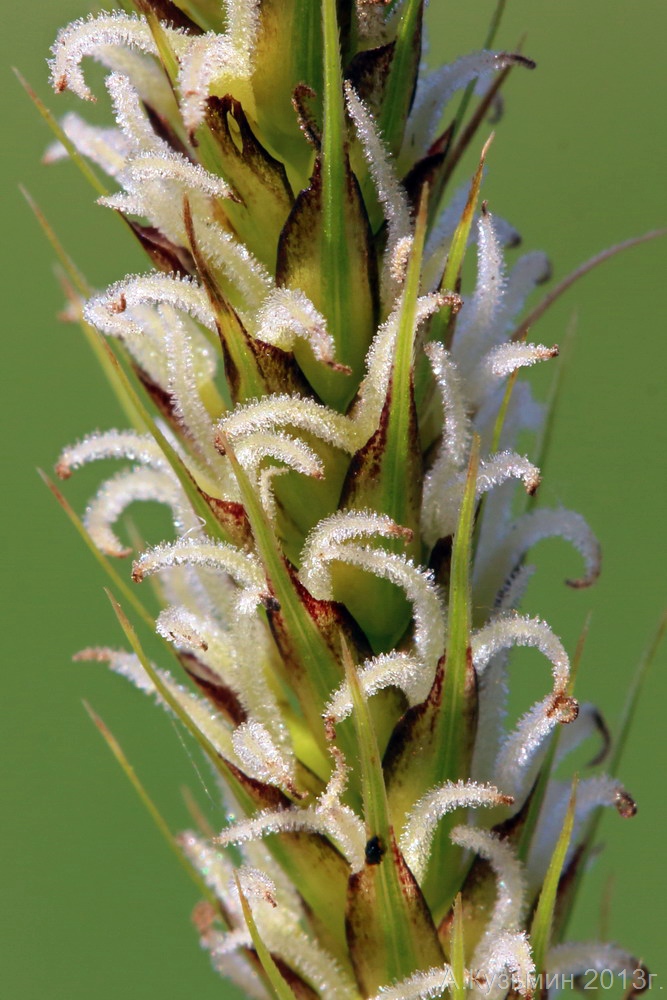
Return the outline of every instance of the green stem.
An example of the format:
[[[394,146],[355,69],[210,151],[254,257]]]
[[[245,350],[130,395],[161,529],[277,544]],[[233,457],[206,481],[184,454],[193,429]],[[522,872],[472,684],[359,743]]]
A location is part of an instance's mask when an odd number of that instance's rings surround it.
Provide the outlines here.
[[[345,304],[347,298],[342,279],[347,272],[348,255],[345,229],[346,173],[347,162],[342,72],[340,62],[340,42],[335,0],[324,0],[322,11],[322,25],[324,44],[324,125],[322,139],[322,210],[323,214],[321,274],[324,311],[338,344],[345,335]]]

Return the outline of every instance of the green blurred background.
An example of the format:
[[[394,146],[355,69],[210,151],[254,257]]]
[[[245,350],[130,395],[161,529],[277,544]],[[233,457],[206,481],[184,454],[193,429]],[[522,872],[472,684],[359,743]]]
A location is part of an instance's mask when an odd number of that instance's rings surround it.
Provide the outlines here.
[[[214,792],[204,768],[197,769],[170,722],[116,679],[92,666],[70,664],[71,653],[88,644],[122,644],[95,565],[35,475],[35,466],[51,467],[60,447],[91,429],[113,426],[119,417],[78,331],[55,320],[62,301],[52,270],[52,255],[16,188],[20,181],[31,190],[92,282],[101,285],[145,264],[110,213],[98,207],[71,164],[43,168],[38,160],[50,137],[7,68],[15,63],[59,113],[75,102],[48,94],[44,58],[58,26],[86,11],[86,0],[2,1],[3,198],[5,206],[3,248],[4,473],[3,607],[6,613],[2,724],[3,882],[0,939],[0,997],[25,1000],[102,1000],[113,997],[200,1000],[233,994],[210,970],[188,919],[197,895],[155,831],[81,706],[87,698],[111,726],[175,829],[188,822],[179,789],[189,785],[203,806]],[[556,542],[544,544],[526,608],[546,617],[572,650],[587,612],[594,611],[578,694],[598,701],[612,726],[620,710],[628,680],[664,606],[665,411],[664,243],[655,242],[629,252],[586,279],[544,320],[535,336],[546,344],[560,341],[575,309],[578,316],[577,340],[560,407],[541,499],[582,510],[602,540],[605,556],[603,578],[592,591],[571,592],[560,582],[577,567],[577,555]],[[549,251],[558,277],[604,246],[667,223],[665,122],[667,10],[664,0],[510,0],[498,47],[512,48],[525,33],[524,51],[540,63],[536,73],[515,71],[506,92],[507,108],[493,147],[485,192],[491,207],[519,227],[526,247]],[[667,915],[664,707],[667,694],[663,654],[652,671],[621,774],[640,805],[636,820],[604,819],[605,852],[598,860],[572,930],[578,938],[605,933],[640,953],[663,984],[667,974],[664,940]],[[431,2],[431,58],[451,58],[480,46],[494,2],[435,2]],[[95,471],[72,480],[67,493],[80,508],[98,480]],[[517,662],[514,677],[538,675],[543,688],[544,668]]]

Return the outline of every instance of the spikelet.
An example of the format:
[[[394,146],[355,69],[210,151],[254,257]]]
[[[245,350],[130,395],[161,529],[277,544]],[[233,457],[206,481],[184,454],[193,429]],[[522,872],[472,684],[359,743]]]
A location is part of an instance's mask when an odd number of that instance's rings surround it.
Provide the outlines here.
[[[532,571],[526,556],[543,539],[560,536],[577,550],[584,567],[566,580],[574,589],[592,585],[600,570],[600,545],[579,513],[533,505],[541,471],[526,453],[545,414],[521,374],[538,363],[557,364],[558,347],[526,339],[519,317],[530,294],[549,277],[549,261],[540,251],[507,260],[519,234],[479,198],[489,146],[475,134],[483,115],[459,119],[478,94],[485,108],[511,68],[535,66],[522,55],[485,49],[428,72],[422,60],[423,3],[337,0],[144,0],[70,24],[56,38],[51,65],[53,87],[94,100],[83,66],[89,57],[106,67],[113,128],[67,113],[46,161],[62,160],[70,147],[102,169],[114,187],[99,203],[121,214],[153,263],[88,296],[83,321],[106,338],[118,362],[112,380],[136,426],[91,434],[62,452],[55,468],[62,479],[94,461],[125,462],[90,501],[81,526],[103,559],[130,555],[123,526],[126,509],[140,499],[168,506],[173,537],[146,548],[130,528],[135,555],[125,592],[147,619],[142,594],[155,585],[159,663],[154,665],[127,624],[130,649],[86,648],[76,661],[105,662],[187,727],[218,778],[226,828],[181,834],[177,844],[209,896],[194,919],[212,966],[252,997],[345,1000],[531,996],[536,976],[636,968],[635,959],[614,945],[562,941],[563,920],[598,811],[611,805],[626,818],[636,806],[614,774],[585,774],[574,801],[563,773],[576,746],[608,733],[595,706],[576,704],[568,653],[544,620],[520,609]],[[537,701],[506,720],[508,686],[521,686],[521,671],[509,665],[517,646],[549,664]],[[471,182],[451,181],[461,154],[471,143],[482,159]],[[547,933],[537,924],[560,856],[564,867]],[[161,663],[172,653],[185,684]],[[573,836],[563,847],[560,833],[570,822]]]

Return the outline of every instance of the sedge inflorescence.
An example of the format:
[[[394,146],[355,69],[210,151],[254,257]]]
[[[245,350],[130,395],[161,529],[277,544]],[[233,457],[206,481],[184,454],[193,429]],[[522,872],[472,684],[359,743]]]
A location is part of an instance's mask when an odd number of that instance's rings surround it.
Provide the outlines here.
[[[574,700],[568,653],[545,621],[518,610],[531,574],[527,554],[542,539],[560,535],[578,550],[584,569],[569,585],[585,587],[599,574],[599,544],[578,512],[535,506],[540,470],[516,445],[545,418],[519,370],[554,359],[559,349],[529,341],[519,317],[529,294],[549,276],[548,260],[538,251],[504,262],[518,234],[479,198],[487,143],[473,177],[452,191],[454,171],[508,73],[534,67],[524,56],[488,48],[431,71],[422,64],[423,3],[416,0],[139,0],[64,27],[53,45],[52,85],[94,101],[82,64],[89,57],[101,63],[116,125],[101,128],[70,112],[48,160],[72,153],[100,167],[114,185],[98,199],[124,218],[154,267],[71,303],[88,332],[112,345],[106,369],[126,408],[131,428],[94,433],[62,451],[56,470],[63,479],[87,463],[110,458],[128,463],[90,500],[83,522],[90,539],[108,561],[132,554],[116,527],[134,501],[159,501],[172,513],[173,538],[134,554],[131,586],[156,577],[163,606],[155,626],[178,672],[150,662],[135,638],[130,649],[87,648],[77,658],[105,662],[187,726],[218,776],[229,825],[214,835],[203,829],[183,833],[177,842],[209,893],[195,923],[214,966],[254,996],[338,999],[531,995],[540,976],[577,975],[591,968],[635,971],[634,956],[610,944],[562,940],[592,818],[603,805],[631,816],[635,805],[615,777],[595,772],[577,783],[552,777],[556,765],[584,741],[607,736],[595,707]],[[516,646],[535,647],[548,666],[544,696],[514,723],[506,721],[509,655]],[[476,255],[476,279],[469,291],[461,283],[465,255]]]

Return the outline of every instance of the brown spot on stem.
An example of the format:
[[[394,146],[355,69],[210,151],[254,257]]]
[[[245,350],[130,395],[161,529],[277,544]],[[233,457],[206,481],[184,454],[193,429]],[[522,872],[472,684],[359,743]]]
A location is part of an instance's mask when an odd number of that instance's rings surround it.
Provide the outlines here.
[[[367,865],[376,865],[380,864],[386,852],[386,846],[383,840],[379,836],[375,835],[368,840],[365,847],[365,860]]]

